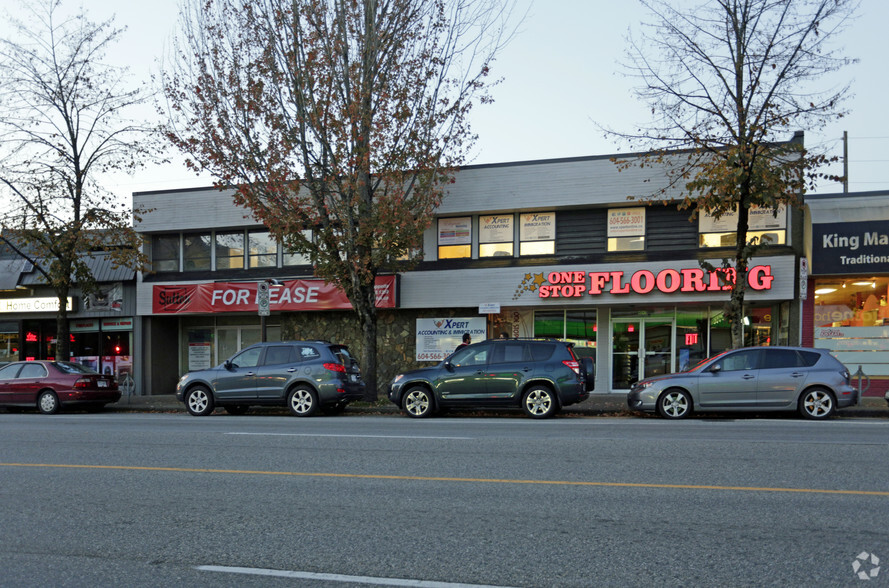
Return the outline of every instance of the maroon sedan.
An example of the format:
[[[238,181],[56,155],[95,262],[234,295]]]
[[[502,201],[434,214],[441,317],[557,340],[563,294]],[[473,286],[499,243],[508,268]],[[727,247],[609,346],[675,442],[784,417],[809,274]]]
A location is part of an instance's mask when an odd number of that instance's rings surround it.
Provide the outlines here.
[[[50,361],[26,361],[7,364],[0,369],[0,406],[15,408],[36,408],[44,414],[53,414],[59,411],[61,407],[76,406],[82,407],[90,411],[100,411],[106,404],[118,401],[122,395],[113,376],[100,374],[77,363]]]

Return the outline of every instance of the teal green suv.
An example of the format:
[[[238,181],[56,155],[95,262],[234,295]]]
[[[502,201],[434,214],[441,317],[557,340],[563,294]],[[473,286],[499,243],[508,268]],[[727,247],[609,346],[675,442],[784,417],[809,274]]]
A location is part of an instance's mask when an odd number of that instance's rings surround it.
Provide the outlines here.
[[[594,381],[593,366],[591,358],[579,359],[574,352],[572,343],[551,339],[496,339],[481,342],[464,347],[436,366],[414,370],[397,375],[389,385],[388,398],[409,416],[417,418],[427,417],[441,410],[449,408],[496,408],[521,407],[528,416],[537,419],[550,417],[564,407],[587,400]]]

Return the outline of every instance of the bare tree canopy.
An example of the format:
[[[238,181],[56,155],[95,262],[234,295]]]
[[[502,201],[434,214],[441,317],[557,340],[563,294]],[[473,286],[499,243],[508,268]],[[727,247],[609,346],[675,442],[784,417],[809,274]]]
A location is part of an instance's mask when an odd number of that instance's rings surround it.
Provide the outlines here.
[[[474,103],[489,101],[489,65],[509,38],[510,0],[187,0],[182,16],[182,30],[162,79],[169,113],[167,136],[188,156],[191,167],[216,175],[219,187],[236,187],[235,202],[248,207],[288,250],[309,255],[318,276],[342,287],[355,309],[363,332],[362,363],[374,398],[376,394],[376,318],[374,281],[379,272],[408,267],[419,258],[423,235],[455,167],[462,163],[474,140],[467,116]]]
[[[751,206],[777,209],[781,204],[798,205],[805,189],[824,176],[819,170],[831,160],[824,154],[805,149],[800,136],[788,141],[796,130],[817,130],[845,113],[841,105],[849,96],[849,86],[825,87],[833,73],[854,61],[842,56],[833,43],[857,10],[858,0],[704,0],[692,4],[661,0],[639,0],[649,11],[652,21],[643,25],[641,37],[629,39],[627,73],[639,80],[636,96],[651,107],[652,121],[631,132],[606,130],[645,155],[617,162],[620,166],[656,165],[666,170],[668,183],[653,190],[648,199],[662,201],[666,195],[679,195],[680,207],[692,209],[692,220],[701,211],[718,218],[738,210],[735,259],[723,261],[724,275],[733,290],[725,314],[732,323],[733,345],[739,346],[748,261],[762,244],[748,237],[748,212]]]
[[[152,144],[142,128],[126,118],[130,108],[148,98],[144,90],[124,87],[125,72],[102,62],[107,51],[118,40],[123,30],[114,28],[111,20],[95,24],[82,11],[72,17],[64,17],[58,0],[39,0],[22,6],[21,19],[11,19],[11,37],[0,40],[0,193],[4,194],[0,208],[3,240],[20,254],[31,261],[60,299],[57,355],[63,358],[68,355],[67,319],[64,301],[75,282],[87,292],[94,288],[94,280],[83,256],[105,248],[117,263],[136,267],[141,261],[138,239],[132,227],[132,211],[101,187],[100,176],[109,171],[132,171],[153,155]]]

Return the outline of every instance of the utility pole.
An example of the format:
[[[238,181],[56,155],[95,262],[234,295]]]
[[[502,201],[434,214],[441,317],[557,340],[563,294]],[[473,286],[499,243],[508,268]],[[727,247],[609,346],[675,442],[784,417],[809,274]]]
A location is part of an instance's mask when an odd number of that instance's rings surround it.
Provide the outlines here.
[[[843,165],[844,169],[843,178],[843,192],[844,194],[848,193],[849,178],[848,159],[848,132],[844,130],[843,135]]]

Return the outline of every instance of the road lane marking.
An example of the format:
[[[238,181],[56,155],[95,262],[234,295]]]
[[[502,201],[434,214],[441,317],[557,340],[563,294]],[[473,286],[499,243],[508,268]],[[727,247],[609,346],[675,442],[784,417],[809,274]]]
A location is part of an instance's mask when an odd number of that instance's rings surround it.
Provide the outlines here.
[[[197,468],[162,467],[154,466],[126,466],[75,464],[50,464],[0,463],[1,467],[45,468],[103,470],[141,471],[254,475],[299,477],[334,478],[408,481],[421,481],[500,484],[625,488],[703,490],[754,492],[803,493],[841,495],[876,496],[889,497],[889,491],[878,491],[768,487],[712,485],[607,482],[560,480],[536,480],[514,479],[446,477],[368,474],[356,474],[313,472],[299,472]]]
[[[347,575],[323,573],[253,568],[206,565],[194,568],[200,571],[218,572],[273,577],[281,577],[345,583],[349,582],[372,585],[395,586],[404,586],[420,588],[511,588],[506,586],[498,586],[482,584],[470,584],[393,578]]]
[[[321,437],[344,438],[363,438],[386,439],[412,439],[435,440],[473,440],[476,438],[470,437],[444,436],[420,436],[398,435],[377,435],[355,434],[323,434],[301,433],[263,433],[241,432],[226,432],[225,435],[260,436],[276,436],[299,437]]]

